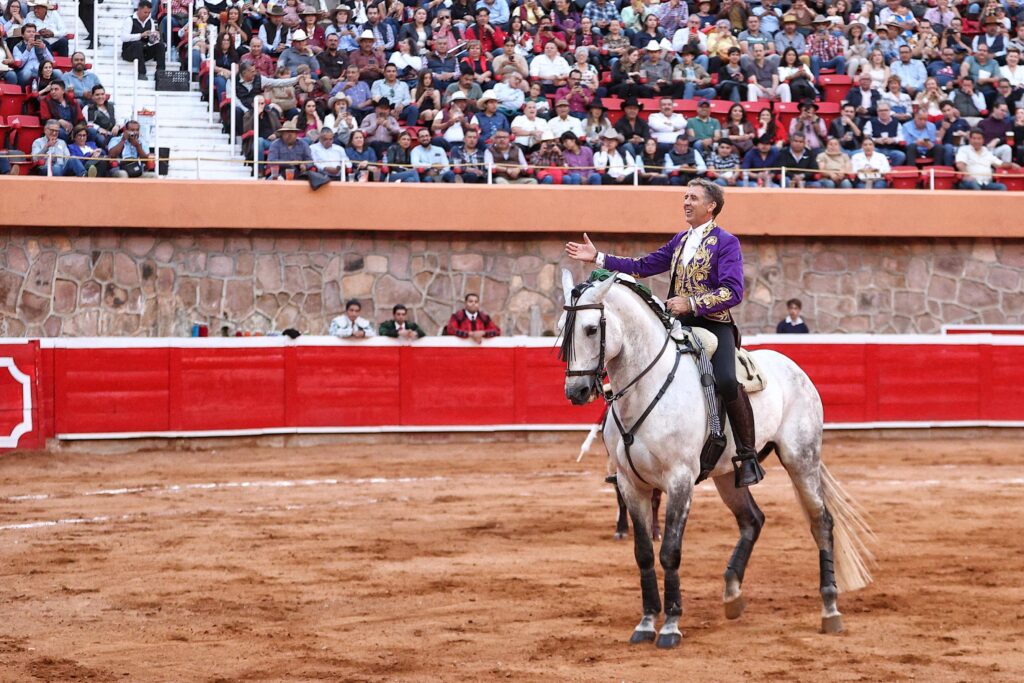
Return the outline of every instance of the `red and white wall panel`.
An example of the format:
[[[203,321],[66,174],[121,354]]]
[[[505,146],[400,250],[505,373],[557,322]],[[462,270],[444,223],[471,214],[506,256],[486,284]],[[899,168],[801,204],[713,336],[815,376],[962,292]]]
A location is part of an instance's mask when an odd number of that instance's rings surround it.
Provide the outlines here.
[[[583,429],[600,416],[602,404],[574,407],[563,396],[564,366],[557,360],[552,338],[498,338],[481,346],[453,338],[428,338],[412,344],[383,339],[349,342],[328,337],[191,339],[82,338],[33,340],[0,344],[0,449],[41,448],[48,438],[69,439],[377,431],[549,429]],[[973,334],[969,335],[765,335],[746,338],[748,348],[772,348],[792,358],[807,371],[823,398],[827,426],[841,428],[960,426],[1024,426],[1024,336]]]

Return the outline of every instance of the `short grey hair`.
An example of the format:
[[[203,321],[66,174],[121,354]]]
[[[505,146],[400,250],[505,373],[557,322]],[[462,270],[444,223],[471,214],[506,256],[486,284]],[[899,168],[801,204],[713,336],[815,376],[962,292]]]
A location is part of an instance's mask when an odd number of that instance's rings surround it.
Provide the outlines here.
[[[722,187],[704,178],[697,178],[688,183],[687,187],[700,187],[704,192],[707,200],[715,203],[716,207],[712,213],[713,217],[717,217],[723,209],[725,204],[724,191]]]

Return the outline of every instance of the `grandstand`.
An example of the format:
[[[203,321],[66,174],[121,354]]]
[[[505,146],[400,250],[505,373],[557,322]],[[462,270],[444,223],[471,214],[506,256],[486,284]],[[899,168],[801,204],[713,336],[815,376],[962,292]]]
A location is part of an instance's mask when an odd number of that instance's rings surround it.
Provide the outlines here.
[[[199,79],[187,92],[156,92],[154,79],[136,80],[133,65],[122,58],[120,34],[136,3],[132,0],[108,0],[96,6],[97,48],[85,51],[92,70],[113,97],[120,119],[139,112],[150,149],[159,146],[171,158],[170,177],[235,180],[253,176],[252,162],[260,162],[259,176],[281,177],[328,169],[335,179],[372,181],[670,185],[705,175],[727,186],[1024,190],[1024,113],[1024,66],[1019,64],[1024,37],[1016,6],[1008,14],[1000,4],[891,1],[873,7],[841,0],[799,5],[752,2],[647,4],[641,12],[628,2],[540,3],[535,11],[514,0],[505,17],[505,3],[446,3],[396,12],[381,2],[382,19],[328,11],[322,6],[268,4],[240,14],[233,51],[195,56]],[[241,104],[264,101],[274,111],[261,119],[258,145],[239,111],[232,117],[230,77],[209,106],[210,62],[223,69],[237,67],[262,26],[274,26],[274,13],[284,14],[274,55],[258,68],[264,80],[272,76],[280,56],[291,76],[308,67],[311,73],[290,95],[272,82]],[[28,153],[43,124],[32,120],[34,100],[6,87],[2,112],[10,129],[7,147]],[[87,33],[77,18],[78,3],[63,3],[56,9],[73,35],[72,52]],[[176,32],[166,61],[169,70],[185,69],[186,53]],[[349,125],[334,110],[334,102],[355,93],[364,101],[351,103]],[[318,60],[332,32],[341,37],[336,60]],[[227,8],[210,17],[211,39],[228,25]],[[167,2],[152,11],[165,43]],[[507,149],[495,151],[493,134],[500,129],[510,134]],[[321,127],[331,123],[334,145],[317,144]],[[359,83],[345,83],[344,68],[354,64],[359,68]],[[185,25],[196,4],[174,3]],[[365,144],[349,139],[356,126],[367,132]],[[479,144],[466,151],[464,137],[477,131]],[[432,75],[436,94],[419,83],[426,72]],[[48,167],[38,160],[22,167],[45,173]],[[300,128],[296,133],[276,132],[291,121]],[[577,136],[580,149],[563,139],[566,132]],[[384,64],[396,64],[396,75],[385,75]],[[415,140],[421,128],[430,132],[429,140]],[[58,57],[55,64],[66,71],[70,60]],[[380,99],[398,100],[375,112]],[[315,103],[315,111],[300,111],[307,100]],[[408,144],[401,141],[400,130],[411,132]],[[486,4],[496,16],[476,11]],[[971,144],[974,128],[982,138]]]

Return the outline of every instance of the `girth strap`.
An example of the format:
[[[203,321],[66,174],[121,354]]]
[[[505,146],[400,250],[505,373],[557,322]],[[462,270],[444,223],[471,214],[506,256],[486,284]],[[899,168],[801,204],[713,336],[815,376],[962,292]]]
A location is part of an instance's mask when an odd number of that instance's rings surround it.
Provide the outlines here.
[[[639,429],[665,394],[673,381],[683,353],[681,349],[677,348],[674,364],[657,394],[640,417],[628,431],[624,427],[618,416],[613,403],[609,403],[609,411],[623,441],[626,458],[633,472],[639,480],[649,486],[653,486],[643,478],[638,471],[631,457],[630,449],[635,440],[635,434]]]

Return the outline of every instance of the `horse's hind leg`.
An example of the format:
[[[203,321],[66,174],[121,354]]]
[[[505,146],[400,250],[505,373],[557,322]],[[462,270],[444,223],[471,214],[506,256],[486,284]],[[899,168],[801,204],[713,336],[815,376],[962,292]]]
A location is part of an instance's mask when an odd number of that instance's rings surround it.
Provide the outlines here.
[[[758,507],[751,494],[749,488],[736,488],[733,474],[715,476],[714,481],[720,496],[736,518],[739,527],[740,535],[724,574],[725,587],[723,597],[727,619],[736,619],[742,615],[746,604],[741,592],[741,588],[746,567],[765,520],[764,515]]]

